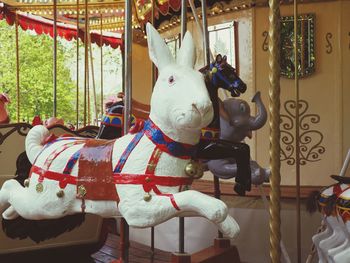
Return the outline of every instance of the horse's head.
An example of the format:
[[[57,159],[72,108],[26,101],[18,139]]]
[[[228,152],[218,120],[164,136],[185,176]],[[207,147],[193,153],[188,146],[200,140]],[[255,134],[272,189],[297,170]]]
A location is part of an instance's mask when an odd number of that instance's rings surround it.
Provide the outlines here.
[[[107,110],[101,121],[101,125],[96,138],[103,139],[113,139],[121,137],[122,133],[122,129],[123,113],[124,104],[123,101],[119,101],[106,105]]]
[[[236,97],[245,92],[247,88],[246,84],[239,78],[235,69],[231,65],[227,63],[227,57],[220,54],[219,53],[216,57],[215,61],[205,68],[209,74],[208,75],[210,81],[212,85],[218,88],[222,88],[230,91],[232,96]]]
[[[195,46],[191,35],[188,31],[184,37],[176,62],[173,58],[169,49],[157,31],[149,24],[147,24],[147,35],[150,58],[158,68],[159,72],[159,76],[154,88],[151,100],[151,107],[150,118],[159,125],[168,129],[187,131],[198,131],[209,124],[213,117],[213,110],[212,105],[202,74],[194,69],[195,57]]]

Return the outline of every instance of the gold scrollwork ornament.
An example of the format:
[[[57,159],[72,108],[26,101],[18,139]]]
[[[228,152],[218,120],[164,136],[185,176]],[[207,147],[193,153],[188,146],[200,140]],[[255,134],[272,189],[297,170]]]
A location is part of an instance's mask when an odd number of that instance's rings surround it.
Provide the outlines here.
[[[201,163],[191,160],[185,167],[185,171],[186,175],[195,179],[198,179],[202,177],[204,173],[203,167]]]

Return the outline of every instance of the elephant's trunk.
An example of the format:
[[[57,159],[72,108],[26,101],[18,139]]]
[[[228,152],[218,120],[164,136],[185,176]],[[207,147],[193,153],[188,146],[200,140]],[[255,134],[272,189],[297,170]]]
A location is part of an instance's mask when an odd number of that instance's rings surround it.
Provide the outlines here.
[[[260,92],[257,92],[254,96],[252,100],[252,102],[256,103],[258,110],[258,114],[254,117],[250,117],[249,121],[249,125],[251,129],[251,130],[255,130],[259,129],[266,123],[267,119],[267,112],[265,107],[261,99],[261,95]]]

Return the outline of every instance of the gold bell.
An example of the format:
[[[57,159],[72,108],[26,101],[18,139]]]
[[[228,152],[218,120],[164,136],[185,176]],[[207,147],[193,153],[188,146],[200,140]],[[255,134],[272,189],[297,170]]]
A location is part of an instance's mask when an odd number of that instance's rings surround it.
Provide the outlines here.
[[[64,192],[61,188],[56,194],[58,198],[63,198],[64,196]]]
[[[199,178],[203,177],[204,173],[203,165],[201,163],[197,163],[198,167],[197,168],[197,172],[195,176],[194,175],[194,179],[201,179]]]
[[[185,167],[185,172],[189,177],[193,177],[194,179],[198,179],[202,177],[204,173],[203,168],[201,163],[191,160]]]
[[[24,181],[24,185],[25,187],[29,187],[30,181],[29,179],[25,179]]]
[[[81,184],[78,188],[78,197],[83,198],[87,193],[87,192],[86,188],[82,185]]]
[[[39,193],[43,192],[43,185],[40,181],[36,186],[36,191]]]
[[[152,195],[150,193],[146,192],[144,195],[144,199],[143,197],[144,201],[148,202],[152,199]]]
[[[195,163],[192,161],[191,161],[185,166],[185,170],[186,176],[187,174],[190,178],[191,177],[195,176],[196,172],[197,172],[196,169]]]

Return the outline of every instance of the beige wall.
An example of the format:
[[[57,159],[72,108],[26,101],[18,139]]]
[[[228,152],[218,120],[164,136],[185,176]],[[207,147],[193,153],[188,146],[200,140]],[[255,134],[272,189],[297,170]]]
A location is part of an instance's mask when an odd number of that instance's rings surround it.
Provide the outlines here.
[[[320,131],[323,136],[322,144],[325,148],[325,153],[320,155],[320,161],[308,163],[301,167],[301,184],[306,185],[326,185],[332,182],[328,175],[339,173],[346,149],[350,147],[349,138],[349,124],[348,120],[349,108],[345,101],[349,96],[349,79],[349,62],[348,35],[349,30],[345,25],[349,26],[349,16],[344,15],[350,13],[349,2],[339,1],[299,5],[299,14],[315,13],[315,44],[316,70],[313,75],[299,81],[300,91],[300,99],[306,100],[309,105],[308,113],[320,115],[320,120],[319,124],[312,124],[309,120],[310,128]],[[257,89],[263,90],[263,100],[268,102],[268,52],[262,51],[263,38],[262,32],[268,29],[268,8],[257,8],[255,19],[256,42],[255,49],[256,55],[255,59],[256,69],[255,74]],[[268,127],[264,127],[257,135],[258,162],[268,164],[269,132]],[[281,106],[286,100],[294,99],[294,80],[281,78]],[[295,167],[282,162],[281,170],[282,178],[282,184],[295,184]],[[326,54],[326,42],[325,37],[328,32],[332,33],[333,53]],[[292,6],[281,6],[281,15],[293,15]],[[281,108],[281,114],[286,112]]]
[[[325,149],[324,153],[319,155],[320,160],[313,162],[308,162],[301,167],[301,185],[327,185],[332,182],[328,175],[339,173],[347,151],[350,147],[350,104],[346,102],[350,97],[350,51],[349,47],[350,1],[334,1],[309,4],[299,4],[299,14],[315,13],[315,44],[316,70],[314,74],[299,81],[300,93],[300,99],[307,101],[309,106],[307,113],[320,115],[320,122],[315,124],[307,121],[310,125],[310,129],[319,131],[323,137],[321,144]],[[269,72],[268,57],[268,52],[261,50],[264,39],[262,33],[268,30],[269,25],[268,16],[269,9],[265,8],[256,8],[209,18],[208,24],[211,25],[234,20],[238,21],[239,35],[239,56],[240,76],[248,84],[248,90],[241,98],[249,100],[257,90],[261,90],[265,106],[269,103],[268,93],[269,83],[268,76]],[[138,58],[133,58],[133,66],[137,62],[136,69],[143,65],[134,76],[134,97],[140,98],[142,102],[147,102],[150,95],[151,88],[139,90],[139,86],[146,87],[145,82],[150,83],[150,73],[145,70],[150,68],[147,49],[142,47],[137,49]],[[269,166],[269,128],[267,123],[264,128],[256,132],[252,140],[246,140],[251,147],[251,156],[263,166]],[[285,101],[294,99],[294,80],[281,78],[281,113],[285,114],[283,107]],[[203,52],[200,35],[194,22],[190,21],[187,26],[196,40],[197,52],[197,68],[201,67],[203,63]],[[287,161],[283,161],[281,166],[282,184],[287,185],[295,185],[295,166],[287,165]],[[333,53],[326,54],[326,41],[325,37],[328,32],[332,33]],[[293,15],[293,5],[283,5],[281,9],[281,16]],[[179,27],[163,33],[163,37],[168,37],[179,33]],[[314,141],[319,138],[315,133],[312,137]],[[309,150],[312,145],[308,145]]]
[[[350,108],[349,104],[350,96],[350,14],[350,1],[344,1],[340,3],[341,17],[341,25],[340,32],[341,36],[339,41],[340,41],[341,50],[342,72],[342,107],[343,113],[342,118],[343,128],[342,132],[343,146],[343,157],[345,157],[350,147]],[[347,175],[350,176],[350,169],[348,169]]]

